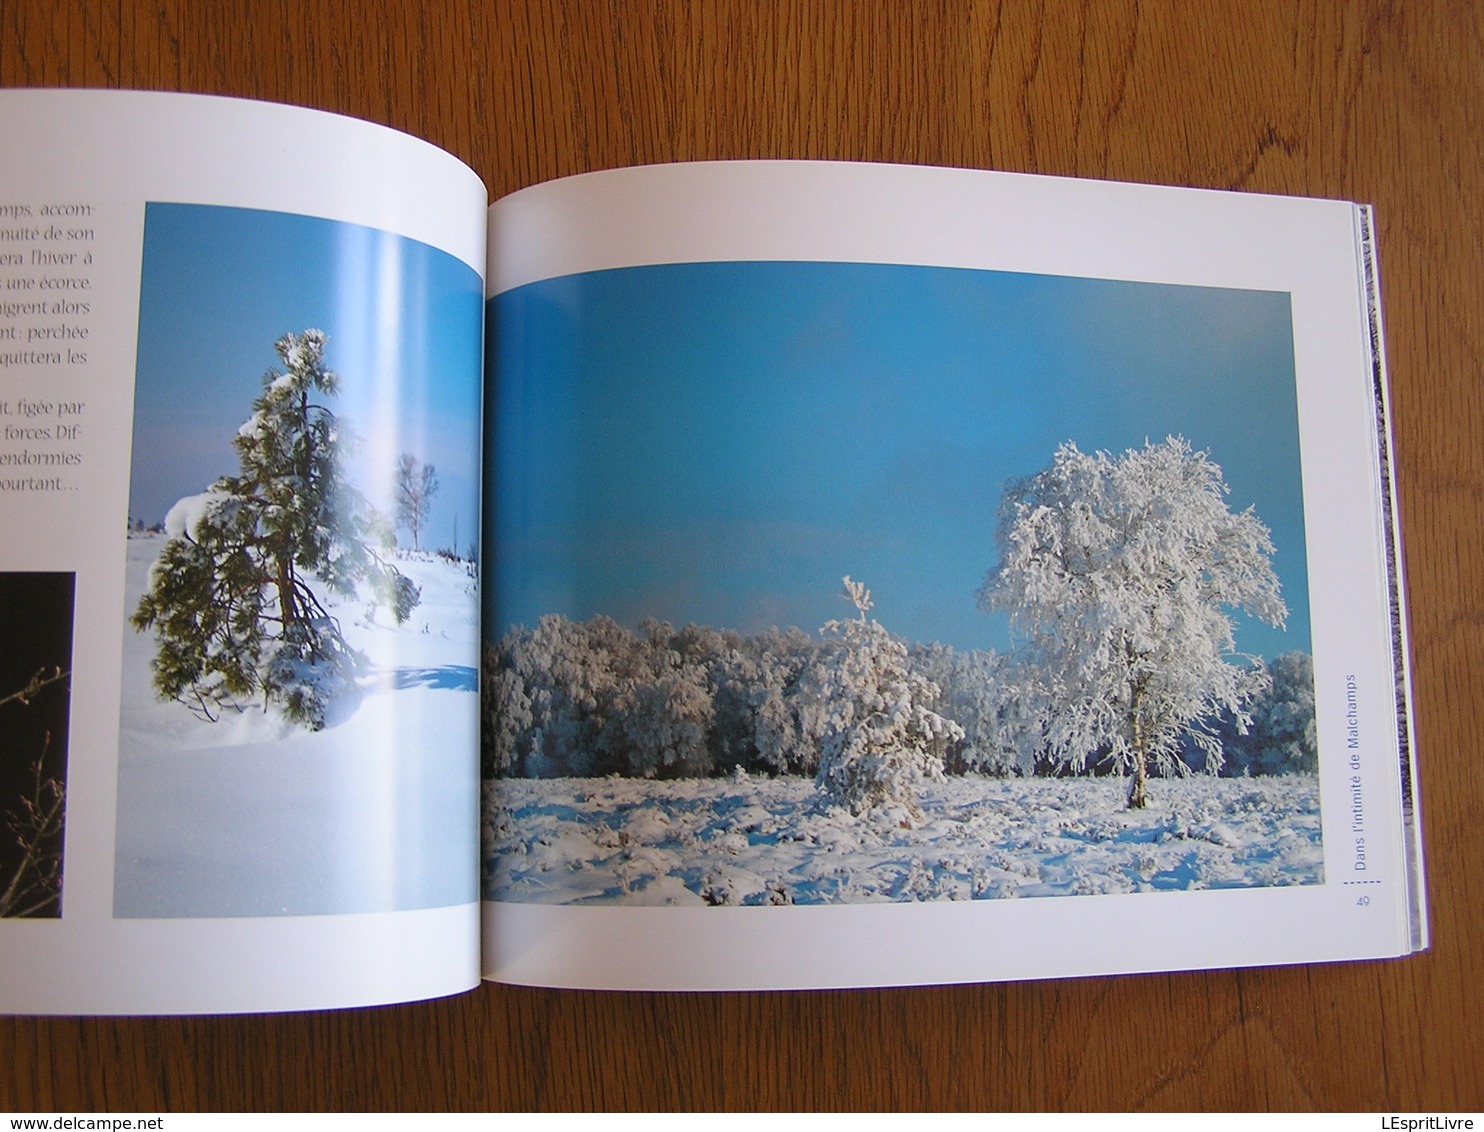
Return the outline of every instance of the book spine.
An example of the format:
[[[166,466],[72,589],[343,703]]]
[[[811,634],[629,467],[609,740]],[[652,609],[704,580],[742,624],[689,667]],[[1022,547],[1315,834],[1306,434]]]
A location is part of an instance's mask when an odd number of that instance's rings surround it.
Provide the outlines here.
[[[1390,612],[1403,829],[1403,846],[1408,896],[1410,946],[1413,951],[1425,949],[1428,937],[1419,801],[1414,745],[1415,739],[1411,707],[1412,699],[1405,591],[1398,519],[1388,377],[1386,368],[1373,209],[1368,205],[1357,205],[1357,240],[1359,245],[1375,421],[1386,572]]]

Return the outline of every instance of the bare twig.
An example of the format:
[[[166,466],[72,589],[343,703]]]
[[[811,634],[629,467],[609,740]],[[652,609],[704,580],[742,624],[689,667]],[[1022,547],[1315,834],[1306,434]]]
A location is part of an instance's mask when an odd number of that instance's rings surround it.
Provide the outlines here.
[[[32,916],[60,903],[62,851],[59,840],[63,827],[65,787],[56,777],[43,777],[43,769],[52,738],[48,731],[42,753],[32,764],[34,786],[29,796],[22,795],[19,808],[9,809],[5,822],[22,854],[0,897],[0,917]]]
[[[0,698],[0,706],[12,702],[27,704],[38,692],[51,685],[66,679],[70,676],[70,670],[64,670],[57,666],[53,666],[50,671],[43,665],[24,687],[17,691]]]

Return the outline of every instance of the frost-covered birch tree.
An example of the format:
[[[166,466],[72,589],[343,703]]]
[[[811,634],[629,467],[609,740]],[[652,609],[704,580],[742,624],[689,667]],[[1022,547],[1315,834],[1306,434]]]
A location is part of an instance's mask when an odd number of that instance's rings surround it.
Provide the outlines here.
[[[998,540],[1001,562],[990,571],[979,594],[983,608],[1006,611],[1020,643],[1024,687],[1040,706],[1051,758],[1081,770],[1094,758],[1106,757],[1130,776],[1129,807],[1144,807],[1150,773],[1179,773],[1181,737],[1187,736],[1208,754],[1208,769],[1219,769],[1222,749],[1211,725],[1224,710],[1245,727],[1248,699],[1266,683],[1265,669],[1237,653],[1231,611],[1244,611],[1270,624],[1282,625],[1287,613],[1271,563],[1273,547],[1269,531],[1250,509],[1233,514],[1220,466],[1179,437],[1114,456],[1102,451],[1085,455],[1071,441],[1060,445],[1047,469],[1010,485],[1000,507]]]
[[[314,329],[281,337],[274,345],[282,365],[265,373],[261,391],[233,441],[241,473],[218,479],[206,492],[180,500],[165,517],[168,540],[151,569],[149,587],[132,615],[136,630],[153,629],[159,642],[152,664],[154,687],[162,698],[181,700],[204,718],[214,719],[223,705],[255,698],[278,705],[286,718],[314,730],[323,727],[329,701],[352,689],[359,657],[322,601],[321,590],[350,596],[362,585],[402,623],[420,600],[417,586],[382,558],[376,547],[392,541],[388,525],[344,477],[341,462],[344,440],[336,414],[320,399],[336,394],[340,379],[325,363],[326,334]]]
[[[397,522],[408,529],[412,536],[414,550],[420,550],[420,533],[426,524],[431,510],[433,496],[438,492],[439,483],[434,465],[421,463],[412,453],[403,453],[399,459],[395,475],[395,501]]]

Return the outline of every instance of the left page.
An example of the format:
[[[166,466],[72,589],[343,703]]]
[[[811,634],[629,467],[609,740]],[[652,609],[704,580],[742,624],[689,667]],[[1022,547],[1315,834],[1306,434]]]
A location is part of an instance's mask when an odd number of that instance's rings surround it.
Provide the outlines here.
[[[289,107],[193,96],[83,91],[0,91],[0,523],[0,621],[8,626],[0,653],[0,816],[8,830],[0,857],[0,1010],[17,1013],[227,1012],[308,1009],[430,997],[472,987],[478,974],[476,835],[478,437],[485,189],[469,168],[424,142],[367,123]]]

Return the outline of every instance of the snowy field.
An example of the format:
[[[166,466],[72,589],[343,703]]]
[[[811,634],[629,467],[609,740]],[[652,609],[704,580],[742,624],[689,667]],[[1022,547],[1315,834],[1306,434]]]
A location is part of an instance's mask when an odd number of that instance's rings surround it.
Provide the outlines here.
[[[115,872],[115,914],[121,917],[192,917],[377,912],[465,903],[478,897],[475,864],[471,859],[476,817],[478,612],[474,583],[466,566],[423,555],[395,562],[423,591],[408,623],[396,627],[383,609],[369,616],[365,602],[327,601],[350,642],[369,657],[358,700],[333,705],[324,731],[310,733],[254,706],[240,712],[228,709],[216,724],[196,718],[183,704],[157,699],[149,681],[155,636],[125,625]],[[133,611],[165,538],[128,539],[126,615]]]
[[[859,820],[838,809],[819,808],[811,779],[739,777],[661,782],[627,779],[497,780],[486,784],[485,897],[492,900],[549,904],[716,905],[798,904],[981,899],[1323,883],[1323,864],[1317,780],[1313,775],[1225,780],[1203,777],[1152,781],[1150,806],[1139,812],[1124,809],[1127,784],[1121,779],[1026,779],[956,778],[922,792],[923,819],[904,826],[904,810]]]

